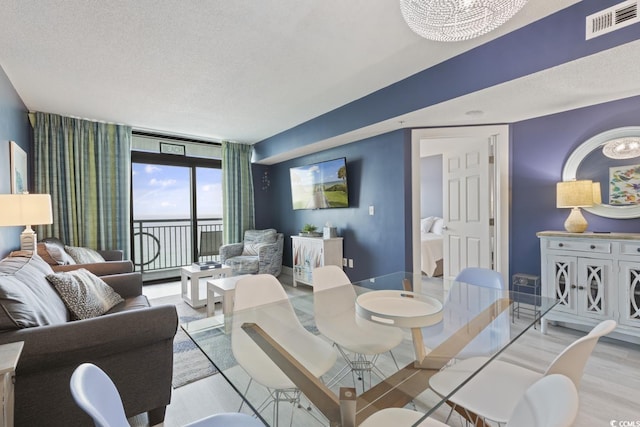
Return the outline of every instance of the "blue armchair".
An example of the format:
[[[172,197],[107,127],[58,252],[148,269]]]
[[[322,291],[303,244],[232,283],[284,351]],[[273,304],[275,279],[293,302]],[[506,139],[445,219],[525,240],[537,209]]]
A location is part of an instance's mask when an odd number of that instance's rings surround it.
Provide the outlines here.
[[[277,233],[276,229],[268,229],[264,230],[246,230],[244,234],[244,241],[239,243],[235,243],[224,245],[220,247],[220,258],[222,263],[232,267],[234,275],[245,274],[270,274],[277,277],[281,274],[284,237],[282,233]]]

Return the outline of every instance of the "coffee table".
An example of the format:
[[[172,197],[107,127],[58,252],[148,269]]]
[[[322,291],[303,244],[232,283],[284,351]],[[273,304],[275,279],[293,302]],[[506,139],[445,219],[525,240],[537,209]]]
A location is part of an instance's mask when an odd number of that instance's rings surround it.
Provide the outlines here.
[[[231,317],[233,309],[233,300],[235,292],[235,287],[238,280],[251,276],[247,274],[220,278],[207,281],[207,316],[213,316],[215,313],[215,303],[217,298],[220,297],[221,301],[225,331],[229,333],[231,326]]]
[[[199,286],[199,279],[206,277],[226,277],[232,275],[232,267],[223,264],[221,267],[202,270],[191,265],[181,267],[181,295],[183,300],[188,304],[194,308],[204,307],[207,303],[206,297],[202,298],[200,297]]]

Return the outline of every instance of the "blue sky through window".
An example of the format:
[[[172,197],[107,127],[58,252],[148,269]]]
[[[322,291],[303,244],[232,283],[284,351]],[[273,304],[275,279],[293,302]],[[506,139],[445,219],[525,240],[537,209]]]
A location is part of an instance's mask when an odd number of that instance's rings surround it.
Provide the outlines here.
[[[183,219],[190,218],[190,169],[186,167],[149,164],[133,163],[133,207],[134,219]],[[199,218],[222,218],[222,203],[221,170],[210,168],[197,168],[196,171],[198,188],[196,193]]]

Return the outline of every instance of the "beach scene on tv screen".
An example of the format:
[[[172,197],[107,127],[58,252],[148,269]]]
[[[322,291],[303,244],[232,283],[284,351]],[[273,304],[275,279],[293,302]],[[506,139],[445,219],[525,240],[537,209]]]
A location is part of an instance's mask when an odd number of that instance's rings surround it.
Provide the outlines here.
[[[348,199],[346,169],[345,162],[343,158],[290,169],[293,209],[311,209],[334,208],[348,207]]]

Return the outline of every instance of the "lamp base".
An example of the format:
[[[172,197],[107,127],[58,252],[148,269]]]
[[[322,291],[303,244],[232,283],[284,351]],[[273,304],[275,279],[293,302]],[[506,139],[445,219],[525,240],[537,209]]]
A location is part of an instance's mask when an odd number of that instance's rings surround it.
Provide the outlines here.
[[[21,251],[36,251],[37,243],[37,236],[33,229],[29,226],[27,226],[20,236]]]
[[[580,208],[574,207],[571,211],[564,224],[565,228],[568,232],[576,233],[580,233],[584,232],[587,228],[588,224],[586,220],[582,214]]]

